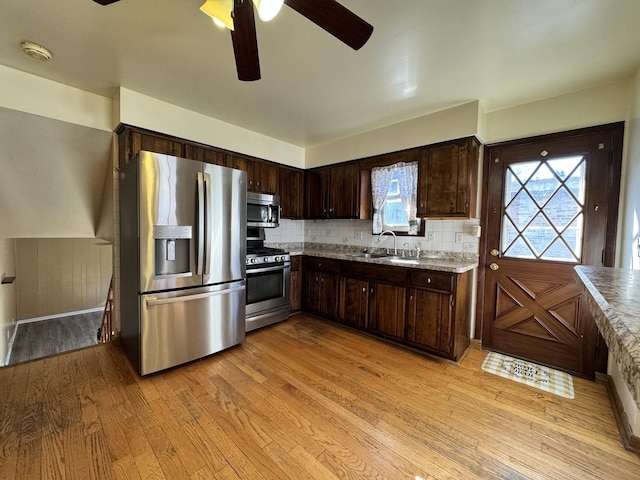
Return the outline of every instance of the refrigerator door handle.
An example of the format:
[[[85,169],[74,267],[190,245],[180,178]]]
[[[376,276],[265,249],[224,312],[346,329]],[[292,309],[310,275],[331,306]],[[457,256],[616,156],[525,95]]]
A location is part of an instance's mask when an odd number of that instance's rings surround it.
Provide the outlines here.
[[[197,257],[196,262],[196,274],[201,276],[203,271],[204,253],[205,208],[204,179],[202,172],[197,172],[197,203],[196,208],[197,222],[196,253]]]
[[[242,285],[242,286],[233,287],[228,289],[191,295],[163,298],[147,298],[146,301],[147,307],[151,307],[166,304],[196,300],[222,295],[226,295],[233,292],[244,290],[246,286]]]
[[[211,254],[211,248],[212,222],[210,218],[211,212],[209,212],[209,203],[211,200],[211,179],[209,173],[203,174],[204,180],[204,204],[205,210],[204,223],[205,227],[204,232],[204,237],[205,241],[204,246],[204,274],[208,276],[210,272]]]

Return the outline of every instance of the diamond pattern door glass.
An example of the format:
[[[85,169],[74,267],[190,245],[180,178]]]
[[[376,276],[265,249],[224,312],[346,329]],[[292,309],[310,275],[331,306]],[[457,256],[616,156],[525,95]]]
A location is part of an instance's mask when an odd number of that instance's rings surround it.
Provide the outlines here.
[[[502,223],[501,254],[506,257],[580,263],[583,230],[586,166],[584,156],[573,156],[515,163],[508,166],[505,175],[505,202]]]

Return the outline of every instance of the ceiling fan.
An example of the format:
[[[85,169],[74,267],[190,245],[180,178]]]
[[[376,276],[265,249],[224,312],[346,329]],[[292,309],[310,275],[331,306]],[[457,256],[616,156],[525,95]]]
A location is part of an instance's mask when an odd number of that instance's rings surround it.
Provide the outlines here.
[[[260,18],[266,21],[270,15],[273,19],[283,2],[288,6],[355,50],[359,49],[369,40],[374,27],[334,0],[265,0],[206,0],[200,9],[230,28],[238,77],[242,81],[253,81],[261,79],[254,13],[254,2],[258,8]],[[109,5],[120,0],[92,0],[101,5]],[[270,12],[265,15],[262,9],[266,4],[277,4]]]

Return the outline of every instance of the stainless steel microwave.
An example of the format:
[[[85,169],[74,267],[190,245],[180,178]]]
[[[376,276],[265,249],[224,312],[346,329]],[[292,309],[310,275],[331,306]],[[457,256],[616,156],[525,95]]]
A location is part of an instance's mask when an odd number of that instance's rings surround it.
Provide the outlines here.
[[[273,194],[251,192],[247,192],[247,226],[251,227],[274,228],[279,226],[280,214],[280,196]]]

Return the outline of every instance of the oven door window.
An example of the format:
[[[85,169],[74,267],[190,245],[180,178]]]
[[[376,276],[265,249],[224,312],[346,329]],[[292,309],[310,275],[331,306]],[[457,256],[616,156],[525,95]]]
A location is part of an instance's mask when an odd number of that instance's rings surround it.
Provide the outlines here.
[[[260,273],[253,273],[247,270],[247,305],[258,303],[283,297],[284,293],[284,268],[279,270]]]

